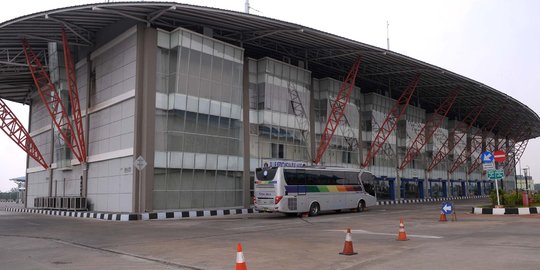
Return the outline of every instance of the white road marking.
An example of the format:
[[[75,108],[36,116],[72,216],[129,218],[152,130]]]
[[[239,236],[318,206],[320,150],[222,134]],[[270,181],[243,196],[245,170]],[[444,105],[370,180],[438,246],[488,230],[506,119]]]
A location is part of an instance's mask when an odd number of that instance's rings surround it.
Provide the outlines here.
[[[394,236],[398,234],[396,233],[384,233],[372,232],[364,230],[351,230],[352,233],[354,233],[376,235],[383,235]],[[437,239],[441,239],[444,238],[440,236],[420,235],[419,235],[407,234],[408,237],[418,238]],[[341,232],[347,232],[344,230],[328,230],[326,231]]]
[[[278,223],[274,224],[258,225],[248,226],[229,228],[225,230],[240,230],[258,228],[270,228],[283,226],[292,225],[298,225],[303,223],[301,222],[297,222],[293,223]]]

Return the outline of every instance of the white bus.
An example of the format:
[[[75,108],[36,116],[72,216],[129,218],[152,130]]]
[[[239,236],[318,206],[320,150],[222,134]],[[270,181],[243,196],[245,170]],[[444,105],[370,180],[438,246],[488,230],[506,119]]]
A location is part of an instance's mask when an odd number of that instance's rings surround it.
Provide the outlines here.
[[[361,212],[367,207],[376,205],[376,198],[366,191],[363,183],[373,183],[373,175],[366,171],[358,169],[340,168],[322,168],[312,167],[298,168],[276,167],[265,167],[255,169],[254,198],[255,210],[261,212],[279,212],[288,214],[307,213],[311,216],[316,216],[322,211],[348,209],[355,209]],[[365,186],[372,190],[372,185]]]

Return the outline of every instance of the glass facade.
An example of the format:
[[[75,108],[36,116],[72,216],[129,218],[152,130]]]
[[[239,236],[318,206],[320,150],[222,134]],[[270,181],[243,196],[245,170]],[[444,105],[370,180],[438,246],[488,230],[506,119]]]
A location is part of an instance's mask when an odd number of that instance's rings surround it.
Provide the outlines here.
[[[359,151],[358,147],[352,143],[351,139],[353,138],[360,142],[359,136],[360,116],[359,112],[362,103],[360,91],[360,88],[354,86],[349,102],[346,107],[344,115],[321,161],[322,164],[333,166],[355,167],[359,167],[360,162]],[[316,141],[316,146],[318,146],[328,118],[331,112],[331,104],[336,98],[344,82],[328,78],[322,79],[314,79],[313,82]]]
[[[396,101],[392,99],[376,93],[367,93],[364,98],[364,105],[362,109],[362,118],[364,122],[364,131],[362,138],[366,153],[370,148],[372,143],[385,119],[388,112]],[[372,159],[370,170],[376,175],[380,175],[390,177],[395,177],[397,164],[396,159],[397,143],[396,130],[393,130],[376,156]]]
[[[153,197],[154,209],[190,209],[220,207],[233,207],[242,205],[242,120],[241,116],[242,104],[243,49],[216,40],[187,30],[179,29],[172,32],[158,31],[158,38],[156,108],[155,159],[155,173]]]
[[[307,117],[309,117],[311,77],[310,72],[301,68],[269,58],[264,58],[259,60],[249,59],[249,66],[250,145],[251,169],[258,167],[268,160],[284,160],[305,162],[309,160],[308,147],[309,142],[304,141],[298,121],[295,116],[291,102],[290,88],[296,89],[299,98],[304,108]]]
[[[423,127],[426,120],[426,115],[424,110],[417,107],[411,106],[409,105],[403,118],[403,120],[398,122],[398,127],[397,131],[398,137],[398,151],[400,163],[398,166],[401,166],[401,162],[403,161],[408,150],[412,145],[418,134]],[[425,151],[426,147],[422,147],[418,155],[410,162],[404,168],[401,173],[401,177],[408,178],[408,179],[419,178],[423,179],[424,175],[423,171],[425,167]]]
[[[201,209],[242,206],[243,190],[243,140],[242,97],[244,54],[243,49],[182,28],[172,32],[158,31],[158,39],[155,125],[155,150],[153,208],[157,210],[174,209]],[[250,171],[268,161],[287,161],[308,163],[314,154],[310,149],[316,149],[330,112],[331,105],[343,83],[332,78],[312,79],[310,71],[290,64],[266,57],[261,59],[248,59],[249,81],[249,102],[244,106],[249,108],[249,145]],[[447,120],[435,133],[431,140],[417,157],[400,174],[401,181],[399,186],[395,186],[396,168],[425,122],[426,115],[424,110],[412,105],[372,162],[371,172],[380,177],[374,185],[380,199],[423,197],[423,193],[436,197],[444,196],[443,182],[424,181],[423,169],[442,146],[448,135],[448,125]],[[336,131],[329,147],[322,159],[323,164],[331,166],[358,167],[363,160],[360,155],[361,151],[350,144],[349,137],[357,138],[362,151],[367,152],[387,114],[395,101],[387,96],[375,93],[361,94],[360,89],[355,87],[345,113],[348,124],[342,124]],[[430,174],[430,179],[446,179],[450,160],[444,160]],[[292,105],[291,88],[295,90],[304,109],[304,116],[301,120]],[[463,194],[462,190],[449,185],[448,194]],[[453,152],[459,152],[467,146],[465,139]],[[307,122],[313,121],[310,127],[303,125]],[[474,186],[467,191],[475,194]],[[308,129],[316,133],[310,135]],[[315,145],[310,145],[313,138]]]
[[[48,65],[51,83],[53,83],[56,89],[69,116],[71,116],[71,109],[69,97],[67,79],[66,81],[63,52],[59,50],[59,45],[55,42],[48,42]],[[71,150],[64,140],[58,129],[54,125],[54,161],[57,165],[58,168],[67,168],[71,167],[71,159],[72,155]],[[72,135],[68,133],[68,138]],[[60,108],[56,109],[60,111]]]

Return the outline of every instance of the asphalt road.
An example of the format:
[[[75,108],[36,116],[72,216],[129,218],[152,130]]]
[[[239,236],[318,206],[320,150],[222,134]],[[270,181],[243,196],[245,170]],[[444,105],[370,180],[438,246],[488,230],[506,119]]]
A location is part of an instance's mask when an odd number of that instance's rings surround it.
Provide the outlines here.
[[[490,216],[469,214],[472,206],[486,204],[485,200],[455,201],[458,222],[439,222],[440,203],[377,206],[364,213],[327,213],[317,217],[295,218],[272,214],[258,214],[185,220],[118,222],[7,212],[0,211],[0,269],[223,269],[234,269],[236,256],[236,243],[242,243],[248,269],[469,269],[538,269],[540,264],[540,215],[522,216]],[[337,255],[342,251],[345,238],[345,229],[351,227],[353,244],[358,255],[350,256]],[[400,217],[404,217],[405,227],[409,241],[396,241]]]

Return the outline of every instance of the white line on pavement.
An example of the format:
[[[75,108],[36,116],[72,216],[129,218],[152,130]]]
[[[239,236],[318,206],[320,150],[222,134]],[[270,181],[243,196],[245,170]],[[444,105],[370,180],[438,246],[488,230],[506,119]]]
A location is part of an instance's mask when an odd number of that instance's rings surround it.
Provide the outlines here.
[[[398,234],[396,233],[382,233],[372,232],[364,230],[351,230],[352,233],[366,234],[375,235],[383,235],[394,236]],[[444,238],[440,236],[420,235],[407,234],[408,237],[419,238],[435,239],[439,239]],[[327,231],[331,231],[336,232],[336,231],[343,232],[347,232],[344,230],[325,230]]]

